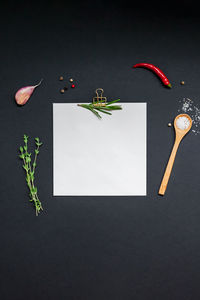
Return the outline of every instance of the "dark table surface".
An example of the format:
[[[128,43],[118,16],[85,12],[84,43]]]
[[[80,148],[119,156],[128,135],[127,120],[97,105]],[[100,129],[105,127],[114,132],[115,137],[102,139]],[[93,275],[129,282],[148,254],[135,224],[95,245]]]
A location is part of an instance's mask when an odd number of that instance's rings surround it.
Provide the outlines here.
[[[64,2],[58,0],[47,4],[11,1],[2,7],[0,13],[0,51],[1,55],[0,80],[1,161],[0,210],[1,245],[0,250],[0,296],[2,300],[46,299],[103,300],[190,299],[200,299],[199,273],[200,263],[200,192],[199,177],[200,155],[200,135],[189,134],[182,143],[178,153],[166,195],[162,197],[156,195],[174,139],[174,132],[166,125],[178,114],[179,100],[188,97],[199,103],[200,97],[200,21],[195,7],[183,0],[176,8],[174,1],[156,4],[140,2],[132,8],[128,2]],[[94,90],[99,87],[103,87],[108,98],[112,99],[121,98],[122,102],[148,102],[148,195],[144,197],[52,197],[52,102],[87,102],[92,99]],[[38,135],[44,143],[38,161],[36,180],[44,211],[40,216],[36,217],[28,196],[24,173],[18,155],[18,149],[21,144],[24,132],[33,138]],[[166,90],[154,74],[143,69],[132,70],[131,66],[140,61],[150,62],[161,67],[168,76],[174,87]],[[35,92],[28,104],[23,107],[15,106],[14,95],[17,89],[23,86],[37,83],[42,77],[44,81]],[[62,74],[67,82],[70,77],[75,79],[76,89],[69,89],[63,96],[58,92],[63,85],[57,78]],[[183,80],[187,83],[182,87],[179,80]]]

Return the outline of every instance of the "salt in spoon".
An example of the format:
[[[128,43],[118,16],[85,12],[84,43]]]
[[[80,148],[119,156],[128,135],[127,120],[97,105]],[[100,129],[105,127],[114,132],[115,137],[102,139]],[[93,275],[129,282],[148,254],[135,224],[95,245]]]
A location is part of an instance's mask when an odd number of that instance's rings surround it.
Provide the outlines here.
[[[174,124],[175,132],[176,136],[173,148],[167,165],[162,181],[160,187],[159,191],[159,195],[164,195],[166,190],[167,186],[170,176],[174,162],[177,151],[180,143],[184,136],[188,133],[192,126],[192,120],[189,115],[185,114],[178,114],[174,120]],[[182,129],[178,127],[177,122],[178,119],[182,117],[186,117],[189,121],[189,125],[186,129]]]

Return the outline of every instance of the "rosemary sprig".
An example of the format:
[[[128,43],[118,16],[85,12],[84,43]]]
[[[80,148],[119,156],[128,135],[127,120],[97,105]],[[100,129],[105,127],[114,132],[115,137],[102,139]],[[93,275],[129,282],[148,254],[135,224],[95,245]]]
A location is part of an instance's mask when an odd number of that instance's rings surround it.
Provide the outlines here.
[[[43,210],[41,203],[38,197],[38,193],[37,188],[34,183],[35,175],[35,171],[37,163],[37,157],[39,153],[39,149],[42,144],[37,136],[35,139],[36,148],[35,151],[35,155],[32,166],[31,163],[31,154],[28,150],[28,136],[24,134],[24,146],[19,148],[20,153],[19,157],[23,160],[23,167],[26,173],[26,180],[29,190],[30,202],[33,202],[35,207],[37,217],[41,210]]]
[[[102,105],[100,105],[98,106],[93,103],[87,104],[78,104],[78,106],[80,106],[89,110],[92,112],[100,119],[102,118],[98,111],[109,115],[112,115],[112,113],[108,111],[116,110],[120,110],[123,108],[119,105],[110,105],[120,101],[120,99],[117,99],[109,102],[106,102],[104,106]]]

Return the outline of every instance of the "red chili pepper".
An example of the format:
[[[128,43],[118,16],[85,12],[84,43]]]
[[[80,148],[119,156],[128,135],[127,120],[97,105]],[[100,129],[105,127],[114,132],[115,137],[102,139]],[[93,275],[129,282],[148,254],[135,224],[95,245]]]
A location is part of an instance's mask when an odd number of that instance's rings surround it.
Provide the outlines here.
[[[157,74],[159,78],[160,78],[164,85],[170,88],[172,87],[168,79],[164,73],[157,67],[151,64],[145,63],[138,63],[133,66],[133,68],[142,67],[152,70],[155,74]]]

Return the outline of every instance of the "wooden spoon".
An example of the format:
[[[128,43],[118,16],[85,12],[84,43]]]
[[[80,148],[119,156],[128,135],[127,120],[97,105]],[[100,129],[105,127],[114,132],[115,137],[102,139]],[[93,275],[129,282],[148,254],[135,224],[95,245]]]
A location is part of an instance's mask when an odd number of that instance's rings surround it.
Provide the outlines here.
[[[189,115],[185,114],[180,114],[179,116],[178,114],[174,120],[174,125],[176,136],[173,148],[167,165],[162,181],[160,186],[159,193],[160,195],[164,195],[166,190],[169,179],[172,169],[177,151],[180,143],[184,136],[188,133],[192,126],[192,120]],[[177,125],[177,119],[181,117],[187,117],[190,122],[190,124],[187,129],[180,129]]]

